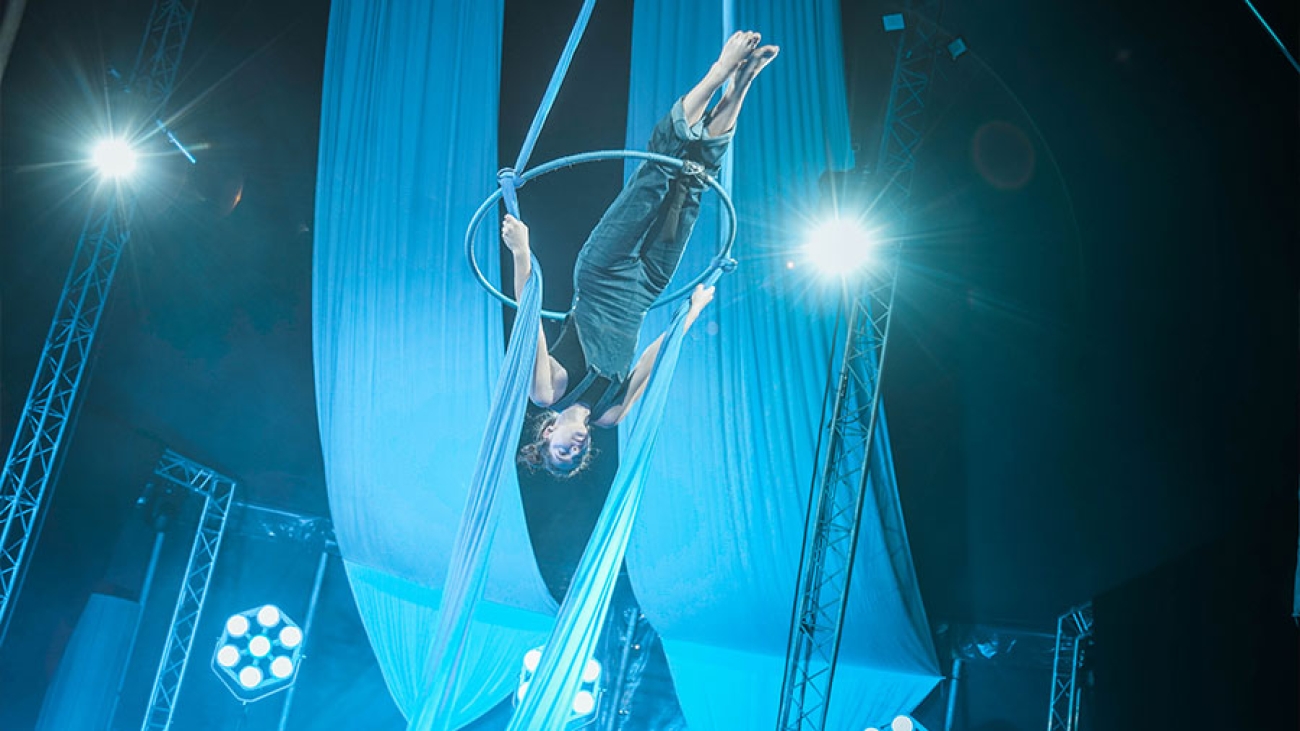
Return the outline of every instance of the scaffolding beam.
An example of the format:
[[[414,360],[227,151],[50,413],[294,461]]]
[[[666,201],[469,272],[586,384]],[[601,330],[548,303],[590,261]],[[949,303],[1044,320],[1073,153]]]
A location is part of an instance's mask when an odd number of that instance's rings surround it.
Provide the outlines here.
[[[154,105],[156,114],[166,106],[174,89],[175,81],[191,27],[197,0],[156,0],[151,12],[128,86],[128,90]]]
[[[40,531],[76,415],[97,331],[123,249],[130,238],[130,223],[136,204],[130,188],[95,191],[70,267],[0,478],[0,645],[7,634],[15,600],[26,574],[28,562]],[[170,97],[197,0],[158,0],[153,9],[128,87],[139,89],[138,95],[159,110]]]
[[[1047,731],[1074,731],[1078,728],[1081,703],[1078,679],[1086,650],[1091,644],[1094,623],[1091,602],[1067,611],[1058,618],[1048,719]]]
[[[122,224],[130,215],[118,210],[118,200],[100,195],[89,212],[19,421],[0,480],[0,505],[3,512],[3,524],[0,528],[0,644],[7,632],[14,599],[24,579],[31,547],[40,530],[48,494],[57,474],[69,424],[73,421],[83,378],[117,264],[130,234]]]
[[[924,138],[924,115],[938,49],[939,21],[943,7],[943,0],[905,0],[904,11],[906,26],[901,33],[897,47],[890,91],[876,165],[876,176],[882,178],[881,202],[888,204],[887,215],[906,216],[916,165],[916,153]]]
[[[885,357],[903,237],[895,236],[880,270],[872,274],[856,292],[849,292],[849,322],[828,434],[826,458],[810,500],[783,681],[777,731],[821,731],[825,729],[844,620],[862,511],[871,480],[870,467],[880,403],[879,381]],[[922,120],[935,54],[934,42],[941,0],[910,0],[904,4],[905,27],[900,35],[876,173],[881,183],[877,210],[887,210],[899,229],[903,228],[912,186],[916,150],[922,139]]]
[[[193,491],[204,498],[203,505],[187,565],[143,723],[141,731],[164,731],[170,727],[195,636],[234,499],[236,482],[210,469],[167,449],[155,469],[155,474]]]

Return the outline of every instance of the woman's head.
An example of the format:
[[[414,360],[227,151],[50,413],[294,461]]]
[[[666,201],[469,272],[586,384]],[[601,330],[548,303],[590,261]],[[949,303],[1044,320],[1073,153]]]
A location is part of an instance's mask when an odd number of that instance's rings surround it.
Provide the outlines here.
[[[531,469],[543,469],[555,477],[564,478],[572,477],[588,467],[593,456],[590,432],[585,419],[575,418],[560,418],[561,414],[551,411],[546,411],[536,419],[533,428],[533,440],[520,449],[518,460]]]

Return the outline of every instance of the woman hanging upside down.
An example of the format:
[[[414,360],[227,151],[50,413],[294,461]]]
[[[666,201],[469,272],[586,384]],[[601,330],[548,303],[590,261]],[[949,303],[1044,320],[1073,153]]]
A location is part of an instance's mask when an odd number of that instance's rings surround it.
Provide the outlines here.
[[[701,81],[680,99],[656,126],[649,142],[648,151],[685,160],[681,170],[650,162],[643,162],[590,234],[576,261],[573,303],[555,348],[548,348],[545,332],[541,328],[530,398],[538,406],[549,409],[539,425],[535,441],[522,447],[519,461],[561,477],[574,475],[590,462],[590,426],[613,427],[623,419],[647,387],[664,335],[655,340],[631,366],[639,332],[647,311],[670,283],[697,218],[706,175],[715,176],[732,138],[737,117],[751,83],[780,50],[775,45],[759,46],[760,33],[738,31],[726,42],[719,57]],[[528,230],[522,222],[507,214],[502,223],[502,241],[513,254],[516,297],[520,296],[532,269]],[[685,324],[688,329],[713,297],[713,288],[700,285],[693,292]],[[729,80],[730,84],[712,109],[705,112],[715,93]]]

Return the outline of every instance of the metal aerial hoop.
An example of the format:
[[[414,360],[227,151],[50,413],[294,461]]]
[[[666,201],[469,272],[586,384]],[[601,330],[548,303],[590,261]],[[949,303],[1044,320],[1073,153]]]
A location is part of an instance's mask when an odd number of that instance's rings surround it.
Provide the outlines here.
[[[77,411],[101,316],[106,305],[121,254],[130,237],[130,226],[135,208],[135,196],[128,186],[93,195],[77,247],[0,478],[0,644],[3,643],[34,545],[39,534]],[[143,102],[166,138],[194,162],[156,114],[169,101],[198,0],[157,0],[152,9],[132,73],[124,90]]]
[[[629,150],[604,150],[576,154],[557,159],[540,165],[515,178],[515,188],[522,187],[526,182],[551,172],[585,163],[619,159],[637,159],[660,164],[680,170],[686,165],[683,160],[655,153]],[[731,266],[730,254],[736,235],[736,212],[733,202],[723,186],[711,176],[702,174],[704,182],[717,193],[727,213],[729,222],[728,234],[721,238],[717,254],[705,270],[677,290],[662,294],[653,307],[660,307],[690,293],[696,285],[705,282],[714,270]],[[495,208],[496,203],[508,195],[503,188],[497,188],[479,207],[471,220],[465,236],[465,251],[471,269],[478,282],[495,298],[510,307],[518,307],[518,302],[503,293],[485,277],[477,261],[474,245],[476,233],[489,212]],[[543,309],[542,316],[554,320],[562,320],[568,313]]]

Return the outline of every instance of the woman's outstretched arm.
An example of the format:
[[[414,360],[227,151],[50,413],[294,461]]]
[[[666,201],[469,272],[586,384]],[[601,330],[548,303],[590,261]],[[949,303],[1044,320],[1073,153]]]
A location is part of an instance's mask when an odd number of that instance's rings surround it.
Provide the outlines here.
[[[660,335],[641,355],[629,376],[627,393],[623,401],[607,410],[595,423],[602,426],[612,426],[622,421],[645,391],[654,368],[661,347],[667,333]],[[688,331],[704,308],[711,302],[715,291],[713,286],[706,287],[702,284],[697,286],[691,296],[690,305],[684,324],[684,330]]]
[[[530,400],[538,406],[546,407],[554,403],[567,385],[567,374],[555,359],[549,355],[549,349],[544,329],[539,322],[537,351],[534,365],[533,382],[530,391]],[[514,270],[514,290],[516,301],[521,300],[527,281],[531,274],[531,253],[527,226],[508,213],[503,220],[501,233],[503,242],[512,254]]]

